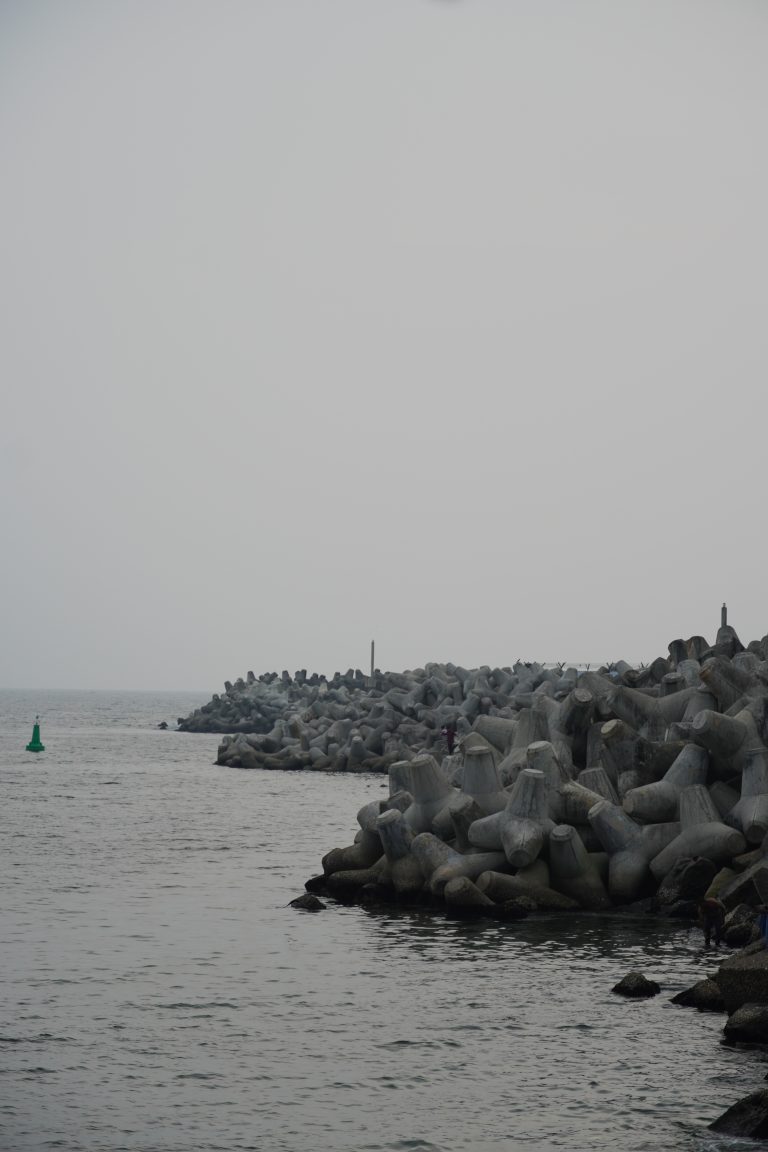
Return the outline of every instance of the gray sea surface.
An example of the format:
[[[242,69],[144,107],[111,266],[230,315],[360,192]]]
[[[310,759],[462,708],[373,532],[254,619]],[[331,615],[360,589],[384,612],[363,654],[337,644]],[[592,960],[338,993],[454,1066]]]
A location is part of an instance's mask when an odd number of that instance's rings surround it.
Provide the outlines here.
[[[5,1150],[65,1149],[86,1152],[499,1152],[520,1149],[717,1152],[755,1145],[712,1136],[705,1126],[739,1097],[764,1085],[766,1053],[722,1046],[723,1017],[674,1007],[669,998],[715,968],[697,932],[679,924],[600,916],[536,916],[512,925],[456,923],[426,912],[377,912],[333,905],[315,915],[287,907],[330,847],[352,843],[358,807],[384,794],[382,777],[228,770],[213,766],[218,738],[157,730],[205,701],[199,693],[3,692],[0,696],[0,773],[3,868],[0,991],[0,1147]],[[639,969],[662,984],[662,995],[643,1003],[620,1000],[609,990],[629,969]],[[46,752],[36,756],[23,751],[39,711]]]

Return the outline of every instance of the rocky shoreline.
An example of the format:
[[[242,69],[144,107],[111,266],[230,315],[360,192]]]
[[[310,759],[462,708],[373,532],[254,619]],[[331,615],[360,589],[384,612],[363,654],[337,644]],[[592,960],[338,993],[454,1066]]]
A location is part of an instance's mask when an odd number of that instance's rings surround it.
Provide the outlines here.
[[[757,911],[768,902],[768,637],[743,645],[724,617],[713,645],[700,636],[670,642],[667,656],[638,669],[623,662],[593,670],[526,664],[469,670],[450,664],[433,664],[403,674],[349,672],[329,679],[303,673],[240,680],[179,725],[186,731],[226,731],[216,762],[229,767],[387,773],[387,794],[360,809],[350,844],[329,850],[296,907],[321,910],[321,895],[343,902],[430,907],[452,916],[517,920],[532,913],[580,910],[667,916],[692,922],[703,899],[718,899],[724,907],[724,944],[743,950],[724,962],[712,976],[676,998],[678,1004],[729,1013],[725,1042],[768,1044],[768,955],[757,929]],[[718,1132],[768,1138],[768,1089],[742,1100],[711,1126]],[[655,995],[660,988],[636,972],[613,991],[630,996]],[[456,735],[456,747],[449,751],[445,737]]]
[[[636,670],[623,662],[594,671],[517,664],[511,668],[466,670],[454,665],[434,665],[401,674],[375,674],[370,682],[357,670],[327,681],[317,675],[247,676],[181,724],[185,731],[215,728],[238,715],[240,728],[271,725],[268,731],[227,734],[219,748],[217,764],[235,767],[387,772],[390,795],[361,809],[353,844],[329,853],[323,861],[325,888],[338,894],[439,900],[455,909],[498,909],[522,900],[540,907],[602,909],[647,901],[673,915],[690,915],[704,894],[722,899],[732,920],[726,928],[736,944],[739,933],[737,910],[768,901],[768,865],[762,853],[768,828],[768,636],[744,646],[724,619],[712,645],[701,636],[670,642],[668,656]],[[442,741],[455,733],[457,744],[451,753]]]

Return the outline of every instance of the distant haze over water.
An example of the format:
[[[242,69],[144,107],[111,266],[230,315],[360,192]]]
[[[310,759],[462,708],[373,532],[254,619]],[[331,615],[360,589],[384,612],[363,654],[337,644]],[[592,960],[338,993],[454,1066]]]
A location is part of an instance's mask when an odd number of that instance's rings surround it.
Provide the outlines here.
[[[714,635],[723,598],[745,641],[768,632],[762,581],[766,359],[768,5],[750,0],[456,0],[243,0],[146,3],[4,0],[0,6],[0,154],[3,158],[0,307],[2,545],[0,685],[170,688],[180,685],[209,692],[246,671],[363,669],[374,638],[380,667],[399,671],[431,661],[494,666],[525,660],[652,661],[677,636]]]

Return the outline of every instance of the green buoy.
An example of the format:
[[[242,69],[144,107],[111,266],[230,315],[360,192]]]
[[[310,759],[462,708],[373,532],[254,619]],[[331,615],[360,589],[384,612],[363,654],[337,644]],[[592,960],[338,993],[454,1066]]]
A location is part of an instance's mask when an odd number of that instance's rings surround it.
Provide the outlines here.
[[[26,746],[26,750],[30,752],[36,753],[44,751],[45,748],[40,739],[40,733],[39,716],[37,716],[33,728],[32,740]]]

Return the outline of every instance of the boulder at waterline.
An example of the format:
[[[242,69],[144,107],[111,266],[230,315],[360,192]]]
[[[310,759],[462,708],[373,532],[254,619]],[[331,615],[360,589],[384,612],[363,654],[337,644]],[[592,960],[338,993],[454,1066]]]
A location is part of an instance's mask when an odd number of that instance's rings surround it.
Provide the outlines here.
[[[728,1012],[733,1013],[745,1003],[757,1003],[768,1004],[768,952],[763,946],[762,940],[749,945],[736,955],[725,959],[719,968],[716,979]]]
[[[718,985],[713,978],[706,978],[671,998],[671,1003],[687,1007],[693,1007],[700,1011],[719,1012],[725,1012],[725,1005]]]
[[[327,906],[314,895],[306,891],[303,895],[291,901],[289,906],[298,909],[313,912],[326,909]]]
[[[761,1089],[741,1099],[709,1125],[710,1130],[729,1135],[751,1139],[768,1139],[768,1089]]]
[[[610,990],[615,994],[630,998],[647,998],[652,997],[660,993],[661,989],[659,984],[646,978],[641,972],[632,971]]]
[[[768,1044],[768,1004],[756,1003],[745,1003],[730,1016],[724,1027],[724,1036],[726,1041],[730,1043],[745,1043]]]

